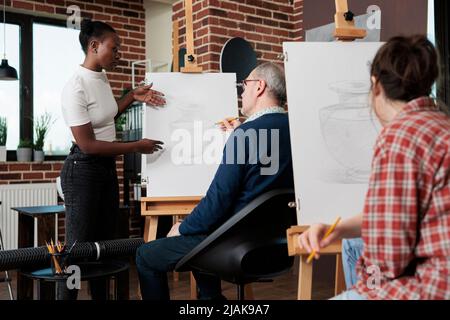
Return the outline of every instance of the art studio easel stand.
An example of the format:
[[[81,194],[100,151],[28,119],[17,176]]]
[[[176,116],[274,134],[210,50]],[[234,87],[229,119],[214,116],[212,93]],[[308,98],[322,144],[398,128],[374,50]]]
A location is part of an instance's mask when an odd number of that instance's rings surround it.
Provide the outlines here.
[[[335,0],[336,5],[335,24],[336,27],[334,35],[335,38],[340,41],[353,41],[357,39],[361,39],[367,37],[367,31],[364,29],[359,29],[355,27],[354,15],[353,12],[349,11],[348,4],[348,0]]]
[[[188,197],[145,197],[141,198],[141,215],[145,217],[144,239],[145,243],[156,239],[159,216],[173,216],[177,221],[185,216],[189,215],[198,204],[202,198],[201,196],[192,196]],[[187,52],[185,56],[185,67],[180,69],[182,73],[203,73],[203,68],[197,65],[197,57],[194,50],[194,36],[193,27],[192,0],[185,0],[186,26],[186,40]],[[179,60],[178,56],[179,48],[179,26],[178,21],[174,21],[173,26],[173,72],[179,72]],[[197,299],[197,288],[195,280],[191,272],[190,274],[191,299]],[[251,299],[253,296],[253,292],[251,286],[246,286],[246,291],[247,297]],[[178,281],[178,273],[174,272],[174,280]]]
[[[141,215],[145,217],[144,238],[145,243],[156,240],[157,233],[158,221],[160,216],[172,216],[177,220],[190,214],[200,201],[202,197],[145,197],[141,198]],[[191,273],[190,277],[191,287],[191,299],[197,299],[196,285],[195,280]],[[176,272],[173,280],[178,281],[178,275]]]
[[[185,67],[180,69],[182,73],[200,73],[203,71],[202,67],[197,65],[197,56],[194,50],[194,38],[193,21],[193,17],[192,0],[185,0],[185,6],[186,28],[186,48],[187,52],[185,56]]]
[[[306,226],[295,226],[288,229],[287,232],[288,250],[289,256],[299,256],[298,288],[297,297],[298,300],[311,300],[312,294],[313,262],[307,264],[307,261],[309,254],[306,250],[298,248],[298,237],[309,228]],[[345,291],[345,281],[342,263],[342,256],[341,258],[342,248],[341,241],[337,241],[327,247],[321,250],[320,255],[336,255],[335,286],[334,294],[337,295]]]
[[[157,234],[158,221],[160,216],[172,216],[176,220],[180,220],[185,216],[190,214],[200,201],[202,196],[192,196],[190,197],[145,197],[141,198],[141,215],[145,217],[144,238],[144,242],[155,241]],[[186,26],[186,36],[187,52],[185,56],[185,67],[180,70],[184,73],[200,73],[204,70],[197,65],[197,60],[194,51],[193,25],[192,6],[192,0],[185,0]],[[173,72],[179,72],[179,61],[178,57],[179,45],[179,26],[178,21],[174,21],[173,26]],[[191,287],[191,299],[197,299],[197,290],[195,280],[191,273],[190,277]],[[174,273],[174,280],[178,282],[178,273]]]
[[[298,237],[309,227],[305,226],[295,226],[287,229],[287,239],[289,256],[299,256],[298,287],[298,300],[311,300],[312,290],[313,262],[307,264],[307,260],[309,253],[305,250],[298,247]],[[348,4],[347,0],[335,0],[336,4],[336,12],[335,19],[336,29],[334,35],[337,40],[342,41],[352,41],[366,37],[367,32],[363,29],[356,29],[354,21],[354,14],[348,10]],[[346,290],[345,281],[342,263],[342,246],[341,241],[337,241],[327,247],[321,250],[320,255],[336,255],[335,286],[334,294],[337,295]]]

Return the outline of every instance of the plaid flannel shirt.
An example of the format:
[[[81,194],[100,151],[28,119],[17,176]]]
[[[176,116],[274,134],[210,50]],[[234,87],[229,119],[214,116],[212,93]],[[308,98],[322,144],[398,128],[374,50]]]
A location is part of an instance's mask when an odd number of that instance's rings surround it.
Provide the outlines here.
[[[369,299],[450,299],[450,119],[444,113],[440,112],[432,99],[426,96],[412,101],[405,108],[381,133],[376,143],[369,188],[365,202],[362,227],[364,250],[357,266],[359,280],[355,287],[358,292]]]

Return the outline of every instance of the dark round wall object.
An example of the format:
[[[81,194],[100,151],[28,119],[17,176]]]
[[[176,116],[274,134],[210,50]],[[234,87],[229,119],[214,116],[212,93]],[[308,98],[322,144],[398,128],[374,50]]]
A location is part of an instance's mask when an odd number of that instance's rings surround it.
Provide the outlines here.
[[[243,38],[237,37],[238,38],[233,38],[226,42],[222,50],[221,57],[221,72],[228,73],[236,73],[238,82],[244,80],[257,65],[257,56],[250,43]]]

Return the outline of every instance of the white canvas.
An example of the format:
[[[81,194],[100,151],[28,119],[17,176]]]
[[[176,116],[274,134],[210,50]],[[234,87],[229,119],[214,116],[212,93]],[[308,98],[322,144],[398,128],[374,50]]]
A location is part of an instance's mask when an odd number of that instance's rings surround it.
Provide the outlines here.
[[[194,74],[172,73],[148,73],[145,80],[149,83],[153,82],[153,88],[164,93],[167,103],[165,107],[155,108],[148,106],[144,109],[143,124],[143,137],[165,142],[164,149],[154,154],[142,156],[142,176],[147,182],[147,195],[152,197],[201,196],[205,195],[220,162],[224,144],[227,136],[214,124],[224,118],[238,116],[236,77],[235,73],[216,73]],[[190,141],[183,137],[192,137]]]
[[[341,42],[329,43],[284,43],[287,88],[295,186],[299,225],[309,225],[315,223],[332,223],[339,215],[343,218],[350,217],[362,212],[370,174],[374,143],[381,128],[369,105],[370,73],[370,64],[382,43],[345,43]]]

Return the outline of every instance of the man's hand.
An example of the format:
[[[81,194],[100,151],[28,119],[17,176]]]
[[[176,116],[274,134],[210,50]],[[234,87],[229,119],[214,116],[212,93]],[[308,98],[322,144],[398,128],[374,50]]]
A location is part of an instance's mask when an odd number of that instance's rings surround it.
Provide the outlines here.
[[[166,102],[167,101],[163,98],[164,94],[155,90],[151,89],[153,85],[154,84],[149,84],[151,85],[148,85],[136,88],[133,92],[133,98],[137,101],[143,102],[152,106],[164,106]]]
[[[171,229],[167,235],[167,237],[172,237],[179,236],[181,235],[179,231],[179,226],[182,224],[179,222],[175,224],[174,224]]]
[[[220,129],[223,131],[230,131],[234,130],[241,125],[241,123],[239,119],[234,119],[230,121],[227,119],[225,119],[221,121]]]

